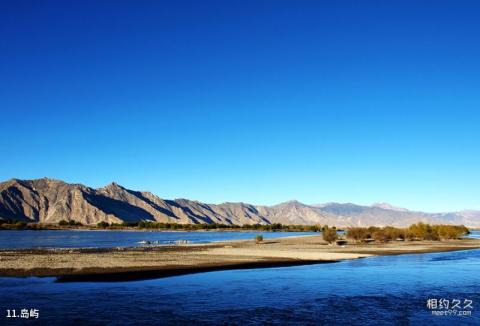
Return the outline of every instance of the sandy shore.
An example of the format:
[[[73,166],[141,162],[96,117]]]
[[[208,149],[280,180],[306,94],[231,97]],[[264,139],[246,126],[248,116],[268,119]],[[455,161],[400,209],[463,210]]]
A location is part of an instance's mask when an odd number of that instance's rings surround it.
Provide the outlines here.
[[[384,244],[348,244],[344,246],[328,245],[318,236],[306,236],[266,240],[261,244],[256,244],[253,240],[233,241],[199,245],[182,245],[115,249],[47,249],[25,250],[0,250],[0,276],[57,276],[59,281],[115,281],[153,278],[216,270],[285,266],[320,263],[329,263],[347,259],[354,259],[371,256],[450,251],[480,248],[480,239],[470,239],[443,241],[396,242]]]

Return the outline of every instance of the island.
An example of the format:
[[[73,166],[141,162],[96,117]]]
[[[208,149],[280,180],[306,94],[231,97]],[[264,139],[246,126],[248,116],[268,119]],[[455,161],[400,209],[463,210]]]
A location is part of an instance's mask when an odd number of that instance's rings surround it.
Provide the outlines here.
[[[125,248],[59,249],[32,249],[0,250],[0,276],[23,277],[33,276],[42,277],[56,277],[58,282],[77,281],[120,281],[148,279],[210,271],[237,269],[276,267],[337,262],[349,259],[358,259],[373,256],[440,252],[480,248],[480,239],[467,238],[441,241],[426,240],[418,241],[392,241],[384,243],[372,243],[366,242],[338,244],[329,244],[320,235],[309,236],[289,237],[257,241],[259,239],[218,242],[206,244],[185,244],[152,246]]]

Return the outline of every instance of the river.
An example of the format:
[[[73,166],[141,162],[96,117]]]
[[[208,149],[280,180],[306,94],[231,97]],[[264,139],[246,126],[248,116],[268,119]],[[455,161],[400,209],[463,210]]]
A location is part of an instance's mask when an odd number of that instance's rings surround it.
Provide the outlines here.
[[[478,306],[480,302],[480,250],[466,250],[454,252],[373,257],[336,263],[289,267],[211,272],[144,281],[109,283],[56,283],[54,278],[0,278],[0,307],[5,315],[7,309],[38,309],[40,322],[50,325],[81,324],[146,325],[215,325],[219,324],[248,325],[270,324],[275,325],[480,325]],[[432,309],[433,299],[437,304],[442,300],[444,307],[448,299],[450,307],[460,301],[458,311],[471,316],[439,316],[431,311],[443,311],[448,309]],[[19,320],[4,318],[4,322],[19,325]],[[471,235],[478,238],[478,231]]]

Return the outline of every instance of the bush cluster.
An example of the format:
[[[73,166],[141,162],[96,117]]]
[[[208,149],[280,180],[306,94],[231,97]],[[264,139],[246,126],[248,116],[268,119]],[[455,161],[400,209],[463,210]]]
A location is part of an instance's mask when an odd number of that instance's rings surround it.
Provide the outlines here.
[[[220,229],[243,230],[268,231],[291,231],[314,232],[318,232],[322,230],[322,227],[318,225],[285,225],[278,223],[262,225],[264,224],[246,224],[242,225],[224,224],[217,223],[201,224],[189,224],[169,223],[165,223],[149,221],[141,221],[134,225],[130,222],[129,226],[147,229],[167,229],[179,230],[177,229],[186,230],[205,230]],[[127,225],[121,224],[120,226],[125,226]]]
[[[327,226],[326,225],[323,229],[322,234],[323,240],[324,240],[330,244],[337,240],[338,238],[337,229],[334,227],[331,228]]]
[[[111,225],[107,222],[104,221],[97,223],[97,227],[100,228],[106,228],[110,226]]]
[[[188,231],[203,230],[213,230],[217,229],[228,230],[246,230],[263,231],[267,232],[272,231],[299,232],[321,232],[326,226],[316,225],[284,225],[279,223],[269,224],[247,224],[241,225],[214,223],[192,224],[168,223],[164,223],[152,221],[136,221],[134,222],[113,223],[103,222],[96,223],[97,228],[119,229],[126,228],[152,229],[171,230],[184,230]],[[0,229],[20,229],[24,228],[37,230],[53,228],[51,224],[33,223],[29,223],[19,220],[0,219]],[[56,224],[63,228],[83,226],[82,223],[72,220],[61,220]]]
[[[78,222],[73,220],[65,221],[67,220],[62,220],[58,222],[58,225],[61,226],[81,226],[84,225],[80,222]]]
[[[462,225],[461,226],[449,225],[432,225],[423,223],[411,224],[408,228],[398,228],[389,226],[381,228],[379,227],[357,227],[347,228],[346,237],[356,241],[365,241],[369,239],[381,242],[386,242],[396,240],[433,240],[435,241],[449,239],[458,239],[469,233],[468,228]]]
[[[0,219],[0,229],[15,229],[22,230],[20,229],[38,230],[42,230],[47,228],[46,224],[40,223],[32,223],[20,220],[14,220]]]

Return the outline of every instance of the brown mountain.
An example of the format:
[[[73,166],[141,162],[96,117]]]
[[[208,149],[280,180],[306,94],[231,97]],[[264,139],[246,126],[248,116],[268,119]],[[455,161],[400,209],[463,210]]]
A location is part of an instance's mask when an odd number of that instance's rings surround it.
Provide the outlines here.
[[[115,183],[110,184],[103,188],[95,189],[79,184],[69,184],[59,180],[44,178],[33,180],[23,180],[13,179],[0,184],[0,218],[22,220],[31,222],[56,223],[62,220],[74,220],[86,224],[95,224],[102,221],[117,223],[144,220],[181,223],[186,224],[190,223],[261,224],[279,223],[286,224],[324,224],[340,226],[355,226],[384,225],[403,226],[418,222],[453,224],[463,224],[473,227],[480,227],[480,211],[466,211],[455,213],[446,213],[430,214],[397,208],[386,203],[364,206],[349,204],[332,203],[321,205],[307,205],[296,201],[292,201],[273,206],[258,206],[242,203],[207,204],[186,199],[164,200],[151,193],[129,190]]]
[[[147,220],[163,222],[188,223],[216,223],[235,224],[270,223],[264,217],[260,215],[254,206],[241,203],[227,203],[219,205],[210,205],[184,199],[170,200],[164,200],[148,192],[133,191],[112,183],[100,189],[95,189],[77,184],[70,184],[57,180],[44,178],[35,180],[23,180],[13,179],[6,182],[0,183],[0,217],[7,219],[18,219],[33,222],[56,223],[62,220],[73,220],[88,224],[95,224],[101,221],[117,223],[132,221]]]

